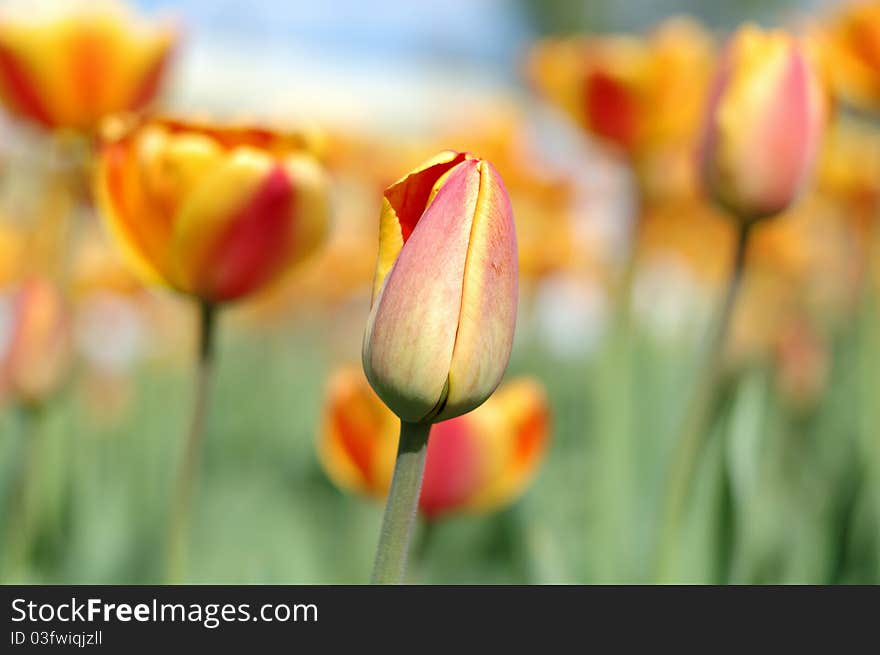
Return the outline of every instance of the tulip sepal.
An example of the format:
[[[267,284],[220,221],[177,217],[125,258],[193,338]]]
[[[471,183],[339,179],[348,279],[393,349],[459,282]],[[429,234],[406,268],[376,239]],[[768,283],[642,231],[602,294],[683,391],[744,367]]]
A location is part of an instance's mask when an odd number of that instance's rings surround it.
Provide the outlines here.
[[[431,427],[429,422],[412,423],[401,420],[400,435],[392,482],[384,513],[378,546],[370,584],[399,584],[403,582],[413,526],[417,512]]]

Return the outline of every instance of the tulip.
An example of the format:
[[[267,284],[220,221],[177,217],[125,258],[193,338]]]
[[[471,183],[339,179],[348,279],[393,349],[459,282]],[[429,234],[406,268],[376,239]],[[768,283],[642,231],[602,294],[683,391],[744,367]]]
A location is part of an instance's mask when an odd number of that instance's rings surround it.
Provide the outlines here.
[[[755,221],[779,214],[794,202],[811,175],[824,121],[824,100],[819,80],[804,47],[797,40],[781,32],[764,32],[748,25],[737,31],[728,43],[710,93],[700,153],[702,181],[716,202],[735,218],[737,232],[733,262],[721,304],[710,331],[697,380],[669,474],[659,546],[658,574],[661,581],[673,580],[673,558],[684,507],[705,439],[715,421],[722,378],[721,362],[744,273],[748,243]]]
[[[3,305],[5,323],[8,327],[0,371],[0,381],[3,393],[24,407],[37,407],[43,404],[47,398],[57,391],[65,380],[71,361],[72,340],[70,315],[58,289],[47,279],[34,275],[21,281],[6,295]]]
[[[48,129],[94,130],[102,118],[114,112],[139,110],[150,103],[156,95],[177,36],[176,29],[166,22],[152,23],[131,15],[124,6],[110,0],[18,3],[0,14],[0,97],[10,112]]]
[[[112,126],[99,159],[96,194],[108,227],[134,269],[148,282],[160,284],[210,303],[235,300],[264,288],[315,249],[324,235],[327,219],[326,178],[297,135],[277,135],[265,130],[207,126],[159,118],[114,135]]]
[[[380,222],[379,255],[373,289],[373,299],[364,339],[363,362],[367,377],[379,396],[402,420],[411,423],[439,421],[461,415],[480,405],[495,390],[507,365],[513,338],[517,299],[517,255],[512,213],[504,184],[491,164],[463,153],[443,152],[420,166],[385,191]]]
[[[523,493],[533,478],[544,456],[549,439],[549,411],[545,394],[540,384],[531,378],[518,378],[505,384],[479,408],[468,414],[434,424],[431,430],[418,509],[424,517],[433,520],[454,512],[490,512],[508,505]],[[385,498],[390,487],[399,422],[369,386],[362,372],[351,366],[335,371],[328,385],[322,422],[317,441],[319,458],[329,477],[340,488],[376,498]]]
[[[270,285],[317,248],[325,234],[328,211],[326,175],[310,153],[303,136],[281,134],[262,129],[232,126],[216,127],[169,119],[156,119],[131,125],[111,120],[97,167],[96,192],[106,225],[133,269],[147,282],[162,285],[195,298],[201,306],[199,359],[192,421],[180,476],[169,546],[169,579],[178,580],[183,571],[183,541],[189,520],[189,505],[204,420],[213,355],[214,327],[217,305],[246,297]]]
[[[819,80],[805,50],[794,38],[779,32],[763,32],[753,27],[745,27],[738,31],[728,44],[712,88],[704,129],[700,159],[705,186],[713,198],[741,221],[747,223],[781,212],[794,202],[808,181],[818,149],[825,115],[824,98]]]
[[[465,153],[445,151],[430,159],[385,190],[380,219],[379,248],[372,302],[364,339],[363,364],[369,382],[386,405],[402,420],[396,461],[372,577],[373,582],[400,582],[403,577],[413,520],[419,496],[431,423],[457,417],[479,407],[497,387],[506,367],[512,345],[517,299],[517,260],[515,231],[510,203],[501,178],[489,163]]]
[[[821,40],[826,58],[826,68],[836,95],[855,107],[873,112],[880,110],[880,4],[863,0],[849,3],[831,20],[828,29]]]
[[[693,20],[671,17],[647,35],[594,35],[543,40],[532,48],[527,61],[527,73],[533,86],[553,104],[560,107],[587,132],[626,156],[636,169],[641,192],[662,193],[689,191],[693,175],[687,163],[696,136],[714,56],[714,43],[707,30]]]

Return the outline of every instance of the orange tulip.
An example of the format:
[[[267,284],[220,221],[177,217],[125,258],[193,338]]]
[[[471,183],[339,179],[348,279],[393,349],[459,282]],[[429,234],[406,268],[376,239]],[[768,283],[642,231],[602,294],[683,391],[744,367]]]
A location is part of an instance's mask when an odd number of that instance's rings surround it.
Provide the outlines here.
[[[512,345],[516,314],[518,277],[515,230],[509,200],[501,178],[489,163],[464,153],[446,151],[427,161],[385,191],[380,226],[379,252],[371,307],[363,347],[363,363],[368,379],[381,398],[404,421],[415,423],[443,420],[468,412],[481,404],[497,386],[506,367]]]
[[[849,3],[830,23],[830,27],[824,34],[823,51],[826,56],[827,71],[836,94],[850,104],[872,111],[880,111],[880,3],[859,1]]]
[[[748,25],[737,32],[727,46],[711,92],[701,150],[701,161],[704,184],[716,201],[745,222],[779,213],[792,204],[809,179],[818,149],[825,115],[824,98],[818,77],[806,53],[797,40],[781,32],[764,32]]]
[[[109,137],[100,154],[96,190],[103,217],[130,263],[149,282],[165,285],[208,303],[234,300],[265,287],[314,250],[325,234],[328,212],[325,174],[298,136],[277,134],[266,130],[231,127],[213,127],[167,119],[156,119]]]
[[[529,378],[519,378],[503,385],[484,405],[469,414],[434,424],[431,429],[419,506],[423,515],[432,519],[453,511],[491,511],[513,502],[526,488],[534,476],[547,448],[550,430],[549,409],[541,384]],[[371,389],[361,371],[349,366],[333,374],[328,388],[322,424],[317,443],[320,461],[333,482],[344,489],[379,498],[386,496],[391,481],[400,422]]]
[[[120,4],[108,0],[68,1],[20,3],[0,14],[0,97],[11,112],[48,128],[95,129],[102,118],[114,112],[140,109],[151,102],[157,93],[172,49],[177,38],[176,29],[167,23],[150,23],[132,15]]]
[[[2,391],[16,401],[26,405],[37,404],[53,393],[63,381],[69,366],[72,346],[69,313],[57,288],[45,278],[33,276],[19,283],[6,297],[3,308],[8,326],[0,371],[0,380]]]

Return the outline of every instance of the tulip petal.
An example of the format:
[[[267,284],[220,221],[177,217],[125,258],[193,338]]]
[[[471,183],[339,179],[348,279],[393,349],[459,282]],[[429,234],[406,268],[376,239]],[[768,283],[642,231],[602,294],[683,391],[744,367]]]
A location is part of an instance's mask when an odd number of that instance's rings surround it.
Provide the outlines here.
[[[439,180],[458,164],[466,159],[468,155],[451,151],[445,151],[424,162],[413,171],[390,186],[384,194],[380,221],[379,251],[373,289],[373,300],[375,300],[388,274],[404,244],[408,239],[428,205]]]
[[[404,420],[416,423],[431,415],[443,402],[458,329],[458,317],[461,310],[465,267],[480,187],[479,162],[469,159],[457,165],[451,172],[431,204],[417,223],[387,276],[374,302],[367,324],[363,357],[365,371],[378,395]]]
[[[234,299],[254,289],[278,271],[284,262],[291,238],[293,209],[295,200],[292,182],[283,168],[265,153],[249,148],[240,148],[232,153],[221,165],[205,176],[185,202],[175,226],[172,255],[181,285],[185,290],[206,299],[221,301]]]
[[[106,146],[99,161],[96,179],[96,194],[107,224],[127,259],[141,276],[149,282],[177,286],[175,271],[171,270],[169,247],[173,226],[181,198],[186,196],[204,173],[219,165],[223,152],[209,139],[196,134],[170,138],[162,129],[150,129],[135,137],[125,138]]]
[[[301,154],[295,154],[286,158],[283,163],[283,168],[296,189],[295,217],[288,245],[289,254],[285,264],[287,268],[292,267],[314,252],[327,234],[330,211],[329,202],[328,180],[323,170],[312,156]]]
[[[329,383],[322,430],[318,440],[318,453],[322,464],[334,482],[343,488],[378,497],[386,495],[390,483],[399,428],[399,422],[392,412],[385,407],[368,384],[360,368],[343,368],[333,376]]]
[[[500,175],[488,162],[480,161],[479,166],[479,193],[473,218],[462,291],[458,328],[449,370],[447,400],[437,420],[444,420],[469,411],[480,405],[498,385],[506,368],[512,346],[515,325],[518,287],[516,236],[511,206]]]
[[[54,120],[25,65],[16,56],[13,50],[4,43],[0,43],[0,88],[3,97],[7,104],[20,114],[29,116],[45,127],[53,127]]]
[[[166,60],[176,39],[176,30],[169,24],[147,24],[134,19],[116,4],[103,6],[86,4],[41,17],[20,16],[14,11],[4,16],[0,25],[0,79],[5,90],[4,97],[15,111],[47,127],[63,127],[87,130],[94,128],[102,118],[112,113],[142,107],[157,93]]]
[[[474,425],[473,429],[481,436],[479,443],[482,450],[483,480],[478,490],[468,498],[467,508],[477,511],[486,511],[505,505],[521,494],[533,478],[546,451],[550,435],[550,417],[546,394],[540,384],[530,378],[518,378],[505,384],[477,411],[467,416]]]
[[[483,453],[476,443],[480,436],[474,433],[474,422],[469,422],[467,417],[459,417],[433,425],[431,430],[419,503],[420,510],[429,518],[436,518],[446,512],[461,508],[479,491],[483,467],[481,460]]]
[[[622,83],[601,70],[589,72],[585,81],[585,108],[590,128],[599,136],[616,144],[625,150],[629,150],[635,142],[638,116],[636,102],[632,92]]]

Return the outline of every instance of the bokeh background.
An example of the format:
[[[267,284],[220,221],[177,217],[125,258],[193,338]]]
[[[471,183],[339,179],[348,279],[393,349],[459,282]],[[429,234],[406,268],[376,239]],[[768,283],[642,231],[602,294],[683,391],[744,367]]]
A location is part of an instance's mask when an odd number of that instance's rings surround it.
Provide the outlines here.
[[[316,455],[328,377],[337,367],[358,363],[373,270],[382,189],[435,151],[446,148],[475,151],[496,163],[511,192],[521,248],[521,295],[516,341],[507,377],[532,375],[546,387],[552,421],[551,441],[533,480],[519,497],[492,513],[449,512],[419,544],[409,577],[424,583],[631,583],[652,581],[669,462],[693,388],[701,343],[729,266],[731,236],[726,224],[705,201],[661,191],[676,184],[678,153],[637,174],[627,158],[583,129],[536,87],[530,65],[534,44],[551,36],[625,31],[643,35],[671,16],[688,15],[715,44],[742,21],[796,28],[810,17],[822,20],[844,6],[834,2],[553,1],[448,0],[442,4],[344,0],[325,3],[139,0],[132,5],[146,14],[171,13],[185,26],[160,105],[173,112],[297,125],[313,132],[333,183],[333,228],[327,245],[282,285],[230,309],[221,318],[216,376],[193,512],[188,581],[204,583],[360,583],[368,580],[383,504],[340,490],[329,480]],[[880,179],[880,127],[875,116],[859,109],[835,115],[837,149],[823,151],[817,188],[780,221],[759,228],[723,363],[727,374],[723,403],[699,465],[676,558],[678,581],[722,583],[875,583],[880,581],[880,418],[875,397],[880,374],[880,327],[871,255]],[[4,545],[3,582],[147,584],[161,581],[168,506],[192,399],[195,307],[172,292],[145,288],[120,264],[90,205],[58,209],[45,181],[52,151],[33,127],[5,114],[0,125],[0,220],[4,299],[0,313],[0,353],[12,358],[21,236],[48,213],[73,210],[81,214],[77,233],[68,235],[72,285],[66,292],[70,338],[59,345],[38,345],[29,364],[48,380],[25,398],[9,393],[0,420],[0,500]],[[618,279],[631,275],[625,337],[620,335]],[[685,43],[684,59],[703,57],[701,46]]]

